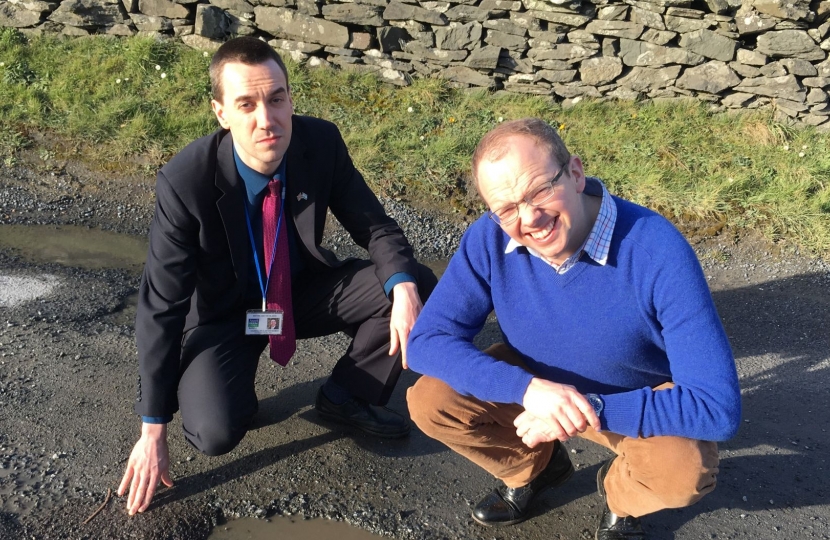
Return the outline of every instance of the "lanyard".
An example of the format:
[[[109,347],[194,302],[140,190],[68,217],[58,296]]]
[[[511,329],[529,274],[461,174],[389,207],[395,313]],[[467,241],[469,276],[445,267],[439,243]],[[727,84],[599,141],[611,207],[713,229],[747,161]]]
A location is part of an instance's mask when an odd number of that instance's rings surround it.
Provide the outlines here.
[[[244,206],[249,237],[253,251],[254,260],[258,276],[258,280],[262,294],[262,311],[266,312],[266,293],[270,280],[273,263],[280,231],[285,204],[285,196],[286,192],[285,183],[283,180],[281,191],[281,203],[272,250],[270,261],[266,269],[267,276],[264,282],[262,276],[261,269],[259,264],[255,238],[253,233],[247,201],[245,201]]]

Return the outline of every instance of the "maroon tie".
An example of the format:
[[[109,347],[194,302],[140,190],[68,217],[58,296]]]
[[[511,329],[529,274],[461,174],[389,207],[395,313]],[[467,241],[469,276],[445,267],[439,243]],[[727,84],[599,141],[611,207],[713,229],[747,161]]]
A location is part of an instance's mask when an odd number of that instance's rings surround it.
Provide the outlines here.
[[[273,261],[270,268],[266,268],[271,260],[281,203],[280,191],[281,181],[275,178],[268,183],[268,190],[263,200],[262,210],[263,224],[263,237],[266,272],[269,278],[266,294],[266,305],[268,310],[281,310],[284,315],[281,335],[269,335],[270,358],[284,367],[296,350],[296,340],[292,306],[288,238],[286,224],[287,216],[283,213]]]

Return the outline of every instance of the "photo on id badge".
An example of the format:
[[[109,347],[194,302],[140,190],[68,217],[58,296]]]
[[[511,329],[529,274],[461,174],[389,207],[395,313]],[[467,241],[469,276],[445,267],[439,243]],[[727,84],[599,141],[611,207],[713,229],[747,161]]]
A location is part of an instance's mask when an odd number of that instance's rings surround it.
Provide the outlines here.
[[[253,310],[247,312],[246,323],[246,335],[282,335],[283,312],[279,311],[263,311]]]

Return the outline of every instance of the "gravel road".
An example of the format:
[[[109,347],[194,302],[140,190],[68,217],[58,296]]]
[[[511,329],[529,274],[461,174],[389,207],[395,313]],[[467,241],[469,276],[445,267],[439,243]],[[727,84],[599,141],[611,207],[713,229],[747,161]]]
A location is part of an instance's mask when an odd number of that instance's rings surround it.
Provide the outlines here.
[[[261,404],[256,427],[232,453],[216,458],[203,457],[185,443],[178,418],[171,425],[171,472],[177,485],[160,493],[148,513],[130,518],[115,495],[88,524],[83,523],[118,485],[128,453],[137,438],[140,420],[132,413],[137,367],[132,321],[139,269],[136,265],[61,264],[32,253],[51,236],[68,231],[83,239],[84,227],[120,234],[113,249],[131,249],[145,235],[152,213],[152,182],[141,178],[109,178],[66,163],[41,163],[32,158],[26,167],[0,167],[0,237],[11,236],[12,225],[26,225],[36,232],[32,240],[13,248],[0,239],[0,539],[204,539],[216,525],[235,518],[284,515],[342,520],[375,533],[401,539],[592,539],[600,504],[595,492],[595,474],[608,452],[578,440],[567,443],[578,472],[565,488],[545,497],[534,519],[509,529],[485,529],[471,522],[470,507],[495,484],[485,474],[416,430],[407,441],[380,441],[326,424],[313,415],[313,394],[347,343],[344,335],[304,341],[287,369],[261,361],[257,384]],[[663,512],[645,519],[648,531],[657,539],[716,538],[789,539],[830,538],[829,439],[830,363],[830,266],[786,246],[773,246],[746,234],[737,239],[726,232],[695,244],[736,355],[744,397],[744,425],[736,438],[721,446],[722,464],[718,490],[693,508]],[[384,203],[405,229],[421,259],[441,265],[457,246],[465,224],[388,199]],[[341,254],[358,254],[340,229],[332,228],[327,242]],[[417,376],[406,372],[390,405],[404,411],[403,392]],[[489,323],[478,339],[483,346],[496,339],[495,322]]]

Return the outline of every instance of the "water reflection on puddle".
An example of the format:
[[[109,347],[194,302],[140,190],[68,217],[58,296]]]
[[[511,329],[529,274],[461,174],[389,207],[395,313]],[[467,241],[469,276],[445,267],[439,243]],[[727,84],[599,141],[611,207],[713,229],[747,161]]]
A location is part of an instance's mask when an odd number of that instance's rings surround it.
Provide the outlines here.
[[[381,537],[339,521],[320,519],[295,521],[287,517],[275,516],[267,521],[253,518],[235,520],[214,529],[213,533],[209,536],[209,540],[327,540],[331,539],[342,540],[374,540]]]
[[[48,226],[0,225],[0,248],[16,250],[25,260],[40,263],[58,263],[66,266],[90,269],[112,268],[139,269],[145,259],[147,251],[147,238],[133,236],[79,226]]]
[[[26,260],[38,263],[57,263],[67,266],[91,269],[110,268],[140,269],[146,258],[148,242],[146,238],[77,226],[32,225],[0,225],[0,249],[14,249]],[[445,259],[436,261],[421,261],[439,277],[443,274],[449,261]]]

